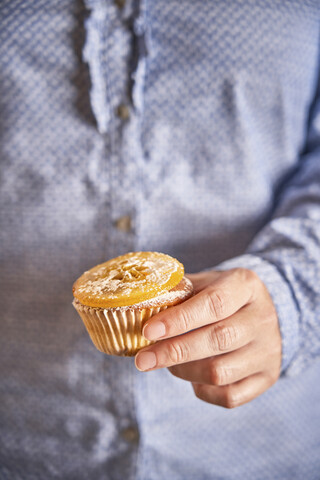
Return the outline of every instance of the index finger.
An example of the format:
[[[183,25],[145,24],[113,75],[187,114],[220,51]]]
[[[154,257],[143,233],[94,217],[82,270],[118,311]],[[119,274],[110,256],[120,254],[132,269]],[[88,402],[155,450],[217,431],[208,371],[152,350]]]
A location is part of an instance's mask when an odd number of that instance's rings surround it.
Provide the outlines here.
[[[223,272],[206,288],[191,298],[181,304],[159,313],[154,317],[147,321],[143,329],[143,336],[149,340],[156,340],[160,338],[169,338],[224,319],[235,313],[245,305],[251,302],[254,296],[255,290],[256,274],[249,270],[239,268]]]

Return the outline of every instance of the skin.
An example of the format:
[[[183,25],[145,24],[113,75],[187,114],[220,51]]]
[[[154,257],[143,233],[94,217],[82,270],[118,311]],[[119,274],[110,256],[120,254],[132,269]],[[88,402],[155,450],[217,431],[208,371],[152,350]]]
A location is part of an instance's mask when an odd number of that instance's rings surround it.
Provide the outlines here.
[[[228,408],[233,408],[249,402],[272,386],[279,379],[281,360],[281,338],[276,310],[266,287],[254,272],[244,269],[235,269],[223,272],[212,271],[188,275],[194,286],[195,295],[185,302],[160,313],[150,319],[144,326],[143,335],[150,340],[161,339],[157,343],[142,350],[135,356],[136,367],[143,372],[167,367],[172,374],[192,383],[195,395],[200,399],[206,402]]]

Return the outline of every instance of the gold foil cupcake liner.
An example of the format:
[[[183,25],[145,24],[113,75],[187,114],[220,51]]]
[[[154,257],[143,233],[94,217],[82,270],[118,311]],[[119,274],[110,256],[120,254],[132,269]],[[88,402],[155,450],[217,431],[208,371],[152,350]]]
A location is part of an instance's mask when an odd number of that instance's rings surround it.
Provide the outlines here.
[[[111,308],[107,309],[90,307],[83,305],[79,301],[74,301],[73,304],[83,321],[92,341],[98,350],[106,354],[124,356],[133,356],[141,349],[153,343],[142,336],[142,329],[145,323],[150,317],[167,308],[167,306],[143,308],[144,309],[130,309],[130,307],[122,308]]]

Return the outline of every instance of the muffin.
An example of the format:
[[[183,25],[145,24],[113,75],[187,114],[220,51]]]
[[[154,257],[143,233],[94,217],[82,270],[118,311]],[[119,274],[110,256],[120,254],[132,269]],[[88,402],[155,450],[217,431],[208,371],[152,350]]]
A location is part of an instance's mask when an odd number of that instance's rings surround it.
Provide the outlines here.
[[[142,337],[142,329],[146,321],[155,314],[169,307],[179,304],[191,296],[193,291],[192,283],[184,275],[184,267],[179,261],[168,255],[156,252],[131,252],[110,260],[87,271],[73,284],[73,291],[74,299],[73,304],[83,321],[92,340],[97,349],[107,354],[125,356],[133,356],[142,348],[154,343]]]

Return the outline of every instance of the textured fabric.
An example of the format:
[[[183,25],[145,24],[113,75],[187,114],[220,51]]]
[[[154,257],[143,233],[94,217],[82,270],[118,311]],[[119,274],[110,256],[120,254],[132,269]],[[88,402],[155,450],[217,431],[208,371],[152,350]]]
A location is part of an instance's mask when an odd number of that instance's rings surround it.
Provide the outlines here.
[[[320,177],[319,2],[315,0],[192,0],[128,0],[122,9],[110,0],[1,0],[0,5],[0,31],[1,289],[1,387],[0,479],[72,479],[121,480],[320,479]],[[240,266],[255,270],[268,287],[278,311],[283,347],[282,376],[275,386],[251,403],[231,411],[198,401],[190,385],[163,370],[145,374],[136,371],[132,359],[108,357],[96,351],[72,305],[71,284],[84,270],[111,257],[133,250],[157,250],[177,256],[189,271]],[[119,218],[130,215],[131,231],[117,228]],[[121,120],[118,108],[120,104],[128,106],[130,118]]]

